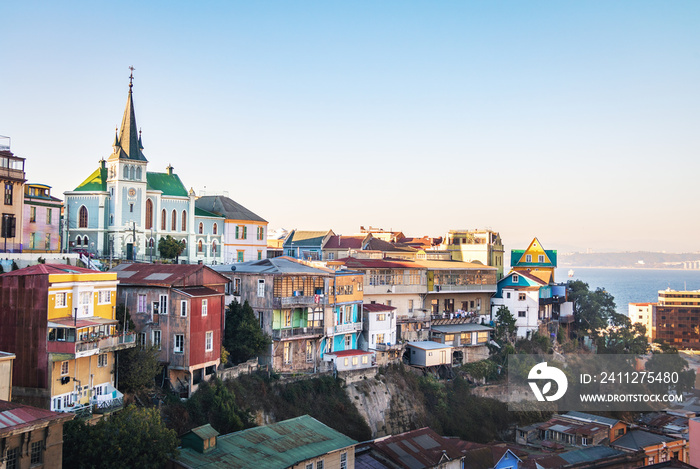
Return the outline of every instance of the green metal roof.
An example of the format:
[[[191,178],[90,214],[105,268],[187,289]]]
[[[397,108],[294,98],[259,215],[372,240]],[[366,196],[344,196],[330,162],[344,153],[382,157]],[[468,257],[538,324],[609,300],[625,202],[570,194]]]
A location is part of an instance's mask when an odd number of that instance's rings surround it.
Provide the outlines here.
[[[193,429],[190,431],[202,439],[206,439],[217,436],[220,434],[209,424],[207,424]]]
[[[545,262],[541,263],[537,262],[517,262],[526,252],[526,250],[511,250],[511,266],[513,267],[517,266],[522,267],[557,267],[557,250],[544,250],[545,254],[549,258],[551,262]]]
[[[291,467],[300,462],[355,445],[356,441],[338,432],[309,416],[305,415],[266,426],[257,427],[217,437],[216,448],[202,454],[188,448],[180,448],[180,454],[175,460],[187,467],[207,469],[214,468],[257,469],[283,469]]]
[[[158,190],[162,191],[163,195],[188,197],[189,195],[187,190],[184,185],[176,174],[161,173],[147,172],[147,182],[149,190]]]
[[[99,191],[106,191],[107,169],[99,167],[85,180],[77,187],[76,186],[75,191],[86,191],[90,192]]]

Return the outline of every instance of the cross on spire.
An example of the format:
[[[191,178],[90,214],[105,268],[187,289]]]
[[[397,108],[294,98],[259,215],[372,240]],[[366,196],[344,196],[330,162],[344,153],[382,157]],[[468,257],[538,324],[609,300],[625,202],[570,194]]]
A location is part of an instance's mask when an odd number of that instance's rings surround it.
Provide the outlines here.
[[[133,71],[136,69],[132,66],[129,66],[129,68],[131,71],[130,78],[129,76],[130,82],[129,87],[132,88],[133,84]]]

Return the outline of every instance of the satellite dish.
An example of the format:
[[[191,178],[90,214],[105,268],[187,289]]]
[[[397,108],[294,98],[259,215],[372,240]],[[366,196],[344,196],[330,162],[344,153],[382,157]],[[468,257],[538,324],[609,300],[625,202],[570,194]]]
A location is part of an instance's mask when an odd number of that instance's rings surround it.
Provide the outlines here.
[[[236,270],[236,266],[234,265],[231,266],[231,271],[235,271]]]

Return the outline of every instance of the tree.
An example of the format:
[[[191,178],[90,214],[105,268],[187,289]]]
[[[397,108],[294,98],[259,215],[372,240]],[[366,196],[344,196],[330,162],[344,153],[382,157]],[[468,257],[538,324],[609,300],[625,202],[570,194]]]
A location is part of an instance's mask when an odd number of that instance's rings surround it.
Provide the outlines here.
[[[677,349],[662,342],[659,350],[654,351],[651,357],[645,364],[645,370],[662,374],[667,373],[678,373],[678,381],[664,384],[674,390],[679,394],[686,392],[691,392],[694,388],[696,371],[690,368],[688,362],[679,354]]]
[[[501,345],[508,343],[513,343],[517,331],[516,320],[509,310],[507,306],[501,306],[496,313],[495,340]]]
[[[144,347],[137,347],[125,349],[117,352],[118,368],[118,385],[120,389],[125,392],[134,392],[154,385],[154,378],[162,371],[162,365],[159,360],[160,351],[154,346]]]
[[[135,325],[131,318],[129,309],[122,303],[117,305],[115,309],[115,318],[118,322],[117,328],[121,332],[123,332],[126,324],[126,331],[134,331]],[[124,320],[126,315],[126,321]]]
[[[223,344],[225,348],[230,354],[230,361],[235,364],[242,363],[264,352],[271,343],[269,336],[263,332],[254,314],[253,310],[249,305],[247,301],[242,305],[234,300],[227,308],[225,315],[225,323]]]
[[[171,259],[175,259],[176,264],[178,262],[179,256],[183,251],[185,247],[184,241],[179,241],[175,239],[170,235],[166,236],[168,237],[163,238],[161,237],[158,243],[158,249],[159,253],[162,258]]]
[[[178,441],[175,432],[167,428],[163,422],[157,409],[138,408],[132,405],[92,425],[80,419],[67,422],[64,426],[63,467],[82,469],[116,469],[131,468],[160,469],[165,465],[169,458],[177,454]]]

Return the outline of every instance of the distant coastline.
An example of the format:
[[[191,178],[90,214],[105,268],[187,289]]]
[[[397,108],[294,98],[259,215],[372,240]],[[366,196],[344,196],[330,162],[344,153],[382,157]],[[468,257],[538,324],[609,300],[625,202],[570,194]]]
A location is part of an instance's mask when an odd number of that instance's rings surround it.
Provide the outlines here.
[[[620,252],[616,253],[558,253],[558,264],[560,268],[604,268],[650,270],[658,269],[667,270],[677,270],[700,271],[700,253],[675,253],[653,252]]]

